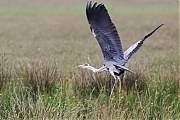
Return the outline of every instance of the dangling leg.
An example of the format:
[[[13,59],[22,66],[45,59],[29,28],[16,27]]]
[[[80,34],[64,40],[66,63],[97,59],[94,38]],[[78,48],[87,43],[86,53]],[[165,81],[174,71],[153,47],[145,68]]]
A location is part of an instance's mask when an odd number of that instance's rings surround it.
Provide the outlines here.
[[[125,71],[124,72],[123,77],[121,83],[121,89],[122,87],[123,86],[127,84],[127,82],[126,84],[127,74],[129,72]],[[128,67],[128,64],[126,64],[126,67]]]
[[[128,72],[124,71],[123,79],[123,83],[125,83],[125,79],[127,78],[127,73]],[[127,69],[128,67],[128,62],[126,65]]]
[[[114,77],[115,81],[113,86],[111,90],[111,91],[110,97],[111,99],[114,94],[114,90],[116,83],[117,85],[117,80],[113,72],[110,72],[113,77]]]
[[[117,76],[117,77],[119,81],[119,99],[120,101],[121,93],[121,81],[120,76]]]
[[[114,89],[116,85],[118,80],[117,81],[116,77],[114,77],[115,81],[111,91],[110,98],[111,96],[111,99],[114,94]]]

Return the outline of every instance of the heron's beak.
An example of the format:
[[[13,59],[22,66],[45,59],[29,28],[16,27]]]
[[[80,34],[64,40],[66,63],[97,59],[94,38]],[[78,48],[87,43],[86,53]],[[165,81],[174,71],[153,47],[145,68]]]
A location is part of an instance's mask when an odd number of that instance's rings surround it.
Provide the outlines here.
[[[79,65],[79,66],[76,67],[81,67],[82,69],[83,65]]]

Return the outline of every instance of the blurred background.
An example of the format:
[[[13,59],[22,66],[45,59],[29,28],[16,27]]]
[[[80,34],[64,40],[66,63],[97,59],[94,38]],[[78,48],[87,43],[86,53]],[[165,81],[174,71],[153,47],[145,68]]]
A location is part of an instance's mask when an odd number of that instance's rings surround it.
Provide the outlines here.
[[[22,0],[5,0],[7,1],[0,0],[0,43],[0,55],[6,54],[11,59],[15,60],[25,58],[32,59],[36,58],[41,59],[50,57],[63,63],[63,68],[70,63],[74,65],[85,62],[91,62],[89,58],[93,58],[95,63],[102,64],[103,60],[99,46],[90,31],[85,12],[86,0],[51,0],[34,0],[30,1]],[[177,54],[178,44],[178,39],[179,21],[178,14],[179,10],[177,1],[164,0],[163,2],[159,0],[150,0],[146,1],[142,0],[130,0],[126,1],[122,0],[115,0],[111,1],[103,0],[99,0],[96,2],[105,4],[113,22],[116,26],[119,33],[124,50],[126,49],[136,42],[153,29],[160,24],[164,23],[165,25],[147,40],[137,56],[140,57],[145,57],[149,59],[164,57],[167,55]],[[136,56],[132,59],[136,59]],[[169,59],[173,57],[168,57]]]

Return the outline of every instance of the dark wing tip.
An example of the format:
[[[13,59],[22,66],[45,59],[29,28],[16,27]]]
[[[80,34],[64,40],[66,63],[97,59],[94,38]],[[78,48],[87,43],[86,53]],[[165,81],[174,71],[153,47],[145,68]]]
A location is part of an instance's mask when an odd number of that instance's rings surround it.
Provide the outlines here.
[[[165,24],[162,24],[160,25],[154,29],[151,33],[147,34],[143,39],[144,40],[150,36],[158,29]]]
[[[95,9],[97,4],[97,2],[95,2],[92,8],[93,9]]]
[[[92,6],[92,1],[88,1],[86,7],[86,12],[88,12],[88,11]]]
[[[164,25],[165,24],[162,24],[158,26],[157,29],[160,27]]]
[[[97,2],[95,2],[92,6],[92,1],[88,1],[86,7],[86,9],[87,11],[91,9],[98,9],[102,7],[100,6],[105,6],[101,3],[97,5]]]
[[[88,21],[97,21],[97,19],[103,19],[105,17],[107,17],[107,9],[105,8],[104,4],[100,3],[99,5],[96,1],[93,5],[92,1],[88,1],[86,7],[86,14]],[[104,17],[103,18],[98,17],[100,16]],[[106,16],[104,15],[105,13],[106,15]]]

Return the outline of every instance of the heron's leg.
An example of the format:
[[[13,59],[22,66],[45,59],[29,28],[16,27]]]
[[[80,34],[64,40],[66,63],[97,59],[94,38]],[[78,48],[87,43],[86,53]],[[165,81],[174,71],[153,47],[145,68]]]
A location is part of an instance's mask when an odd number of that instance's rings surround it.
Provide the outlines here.
[[[114,90],[115,86],[116,85],[118,80],[117,79],[114,75],[114,77],[115,81],[111,91],[110,97],[112,98],[113,94],[114,94]]]
[[[119,81],[119,98],[120,100],[121,89],[122,85],[121,87],[121,81],[120,76],[117,76],[117,77]]]
[[[127,73],[128,72],[124,71],[123,82],[124,84],[125,82],[126,77],[127,79]],[[128,67],[128,62],[126,65],[127,69]]]
[[[114,89],[116,84],[117,84],[117,80],[115,76],[113,71],[110,71],[111,75],[114,77],[115,81],[113,86],[111,90],[110,98],[112,98],[112,97],[114,93]]]

